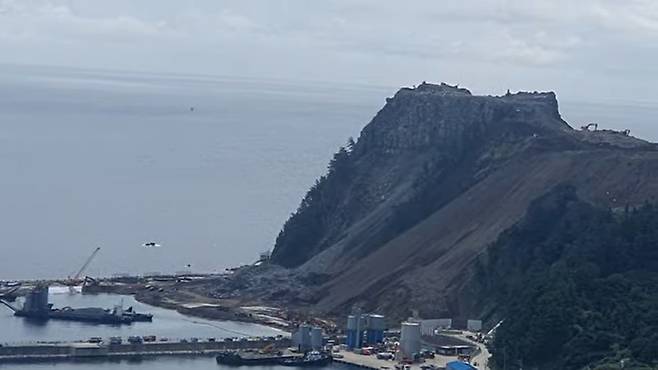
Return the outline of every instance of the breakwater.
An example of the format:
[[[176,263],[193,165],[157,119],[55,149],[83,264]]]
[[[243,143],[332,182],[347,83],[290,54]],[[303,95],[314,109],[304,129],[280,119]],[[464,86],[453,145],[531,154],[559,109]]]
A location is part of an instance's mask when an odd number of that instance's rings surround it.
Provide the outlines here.
[[[64,342],[6,345],[0,346],[0,363],[70,361],[85,359],[94,359],[101,360],[106,359],[137,358],[151,356],[194,356],[213,355],[228,350],[258,350],[268,346],[279,348],[289,347],[291,343],[290,338],[278,338],[274,340],[267,340],[261,339],[255,340],[245,339],[238,340],[216,340],[212,339],[200,340],[185,340],[160,342],[127,343],[115,344],[80,342]]]

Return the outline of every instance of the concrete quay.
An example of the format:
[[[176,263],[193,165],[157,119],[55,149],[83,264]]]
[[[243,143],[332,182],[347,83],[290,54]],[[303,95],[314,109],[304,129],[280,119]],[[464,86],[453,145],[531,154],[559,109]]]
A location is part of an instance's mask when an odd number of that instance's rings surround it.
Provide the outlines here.
[[[186,341],[158,342],[111,344],[82,342],[60,343],[41,343],[25,345],[6,345],[0,346],[0,363],[33,362],[72,361],[85,359],[106,360],[126,358],[131,358],[163,356],[211,356],[227,350],[243,350],[250,349],[257,350],[271,345],[277,348],[288,348],[291,344],[289,337],[275,340],[200,341],[196,342]]]

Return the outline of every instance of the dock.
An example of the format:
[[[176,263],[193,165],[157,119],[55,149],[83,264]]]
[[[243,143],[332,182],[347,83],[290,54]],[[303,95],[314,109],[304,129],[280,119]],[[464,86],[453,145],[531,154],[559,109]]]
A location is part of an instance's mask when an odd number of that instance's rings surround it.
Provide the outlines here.
[[[244,338],[239,340],[219,340],[210,339],[193,341],[189,340],[113,344],[108,343],[70,342],[38,343],[30,344],[0,345],[0,363],[71,361],[86,359],[93,360],[106,360],[128,358],[137,358],[163,356],[213,356],[228,350],[258,350],[270,346],[277,348],[288,348],[291,344],[290,338],[278,338],[274,340],[262,339],[250,339]]]

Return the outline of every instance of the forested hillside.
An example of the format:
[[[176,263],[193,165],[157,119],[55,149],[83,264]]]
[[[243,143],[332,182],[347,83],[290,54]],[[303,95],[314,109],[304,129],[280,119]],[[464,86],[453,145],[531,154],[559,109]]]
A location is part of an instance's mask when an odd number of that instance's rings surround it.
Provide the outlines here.
[[[488,292],[488,299],[497,305],[489,306],[490,320],[505,319],[496,333],[493,345],[495,363],[499,369],[535,368],[546,369],[618,368],[624,359],[627,368],[656,368],[658,359],[658,206],[647,204],[635,209],[600,209],[579,200],[572,187],[562,186],[532,205],[525,220],[502,235],[478,263],[478,279],[481,289]]]

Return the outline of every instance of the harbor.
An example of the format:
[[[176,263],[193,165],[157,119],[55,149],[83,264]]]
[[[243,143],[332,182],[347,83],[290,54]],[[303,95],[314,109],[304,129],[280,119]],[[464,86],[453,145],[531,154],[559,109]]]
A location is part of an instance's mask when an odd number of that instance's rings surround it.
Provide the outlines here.
[[[48,320],[64,320],[116,325],[127,324],[131,324],[134,322],[152,322],[153,314],[135,312],[132,306],[125,310],[122,304],[116,305],[111,309],[107,309],[96,307],[73,308],[68,306],[61,308],[53,308],[53,304],[49,303],[49,288],[45,285],[37,285],[26,295],[25,300],[21,307],[17,307],[10,303],[0,299],[0,302],[14,312],[14,316],[45,321]]]

